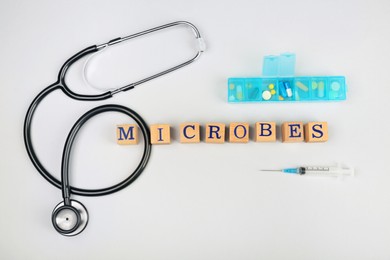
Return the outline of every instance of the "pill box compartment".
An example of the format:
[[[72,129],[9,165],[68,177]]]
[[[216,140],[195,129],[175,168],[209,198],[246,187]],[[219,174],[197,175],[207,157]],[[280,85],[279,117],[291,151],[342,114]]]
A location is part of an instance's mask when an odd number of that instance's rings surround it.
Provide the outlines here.
[[[295,90],[294,92],[295,96],[295,100],[298,101],[303,100],[301,101],[306,101],[311,99],[310,83],[310,79],[306,77],[302,77],[298,78],[297,76],[294,81],[294,86]]]
[[[295,92],[294,79],[292,78],[278,78],[277,85],[278,95],[277,100],[282,101],[294,101],[295,99]]]
[[[237,78],[233,78],[228,80],[228,101],[231,102],[240,102],[245,101],[246,95],[245,87],[245,83],[246,79],[242,78],[243,79]]]
[[[311,96],[311,100],[327,100],[328,98],[327,99],[329,85],[328,83],[328,79],[323,77],[312,77],[310,81],[310,88]]]
[[[260,92],[260,101],[266,101],[264,102],[271,101],[278,101],[278,97],[279,93],[278,88],[278,83],[276,79],[274,78],[262,78],[262,82]]]
[[[248,102],[255,101],[259,101],[260,99],[261,94],[260,93],[261,83],[261,79],[257,78],[248,78],[245,84],[246,92],[247,92],[246,101],[250,101]]]
[[[346,93],[345,78],[341,76],[337,77],[334,77],[328,78],[329,85],[328,86],[328,99],[331,100],[345,100],[346,98]]]

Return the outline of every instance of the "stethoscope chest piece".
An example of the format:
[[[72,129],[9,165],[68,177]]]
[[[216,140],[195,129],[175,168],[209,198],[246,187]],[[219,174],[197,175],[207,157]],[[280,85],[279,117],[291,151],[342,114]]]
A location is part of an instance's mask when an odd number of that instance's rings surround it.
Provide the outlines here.
[[[71,200],[71,205],[65,205],[64,202],[59,203],[53,210],[52,218],[52,222],[55,229],[61,234],[65,236],[73,236],[78,234],[82,232],[85,228],[88,222],[88,213],[84,205],[79,202],[75,200]]]

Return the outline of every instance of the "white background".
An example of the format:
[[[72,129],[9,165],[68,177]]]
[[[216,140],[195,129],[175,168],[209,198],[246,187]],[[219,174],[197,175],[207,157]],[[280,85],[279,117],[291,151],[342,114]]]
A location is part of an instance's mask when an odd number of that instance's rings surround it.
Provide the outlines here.
[[[390,93],[389,78],[390,36],[390,1],[318,1],[298,0],[248,1],[19,1],[3,0],[0,4],[0,116],[1,120],[0,231],[0,259],[390,259],[390,178],[388,166]],[[73,54],[86,47],[176,20],[188,20],[196,25],[207,42],[208,49],[198,61],[178,71],[101,102],[82,102],[71,100],[60,91],[54,92],[43,101],[37,110],[33,125],[33,141],[39,157],[50,172],[59,177],[63,144],[72,125],[86,111],[99,105],[110,103],[125,105],[140,113],[149,124],[167,123],[172,125],[172,145],[153,147],[150,163],[137,181],[122,191],[103,197],[73,197],[84,203],[90,213],[90,221],[84,232],[73,238],[61,236],[54,229],[50,221],[52,210],[61,199],[61,192],[49,184],[37,173],[25,151],[22,132],[25,113],[32,100],[42,89],[55,81],[61,65]],[[227,104],[227,77],[260,76],[263,55],[293,52],[297,55],[296,75],[346,75],[349,90],[347,101],[338,103]],[[193,36],[187,28],[176,28],[114,47],[91,60],[87,76],[93,84],[101,86],[118,86],[138,79],[192,56],[196,47]],[[111,185],[126,177],[139,159],[142,146],[118,146],[115,142],[115,125],[130,122],[126,117],[113,113],[106,113],[91,120],[79,134],[72,154],[71,181],[75,186],[94,188]],[[327,121],[329,125],[329,142],[321,144],[289,144],[277,143],[254,143],[252,138],[249,144],[180,144],[178,138],[179,123],[196,121],[204,125],[208,122],[237,122],[275,121],[279,125],[284,121]],[[259,172],[258,169],[333,164],[338,162],[356,168],[356,177],[342,179],[320,179]],[[84,85],[81,76],[82,61],[73,67],[66,79],[71,89],[82,93],[97,93]]]

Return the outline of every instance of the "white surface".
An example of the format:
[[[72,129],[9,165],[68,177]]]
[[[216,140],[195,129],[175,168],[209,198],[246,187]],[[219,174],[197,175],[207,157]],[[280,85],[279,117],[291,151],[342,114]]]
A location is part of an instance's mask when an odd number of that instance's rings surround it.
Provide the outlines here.
[[[9,1],[0,2],[0,85],[1,151],[0,204],[0,259],[390,259],[390,177],[388,167],[390,92],[388,76],[390,7],[390,1],[308,1],[302,0],[244,1]],[[176,20],[187,20],[196,24],[206,41],[208,49],[199,61],[181,70],[155,80],[106,101],[89,103],[72,101],[59,91],[48,96],[38,109],[34,119],[33,138],[39,156],[50,171],[59,176],[62,149],[67,133],[77,118],[91,108],[106,103],[122,104],[132,108],[141,114],[148,123],[170,123],[173,127],[173,144],[165,146],[154,146],[150,162],[142,176],[128,188],[110,196],[95,198],[74,196],[88,208],[90,221],[85,231],[77,237],[69,238],[57,234],[50,222],[52,209],[61,199],[61,192],[47,183],[36,171],[25,152],[22,133],[24,115],[32,99],[45,87],[55,81],[60,67],[66,59],[83,48]],[[254,104],[236,105],[226,103],[226,79],[231,76],[260,76],[263,55],[280,53],[290,51],[297,53],[297,75],[345,75],[349,86],[348,101],[339,103]],[[187,30],[177,29],[119,46],[92,59],[88,78],[95,84],[121,84],[177,62],[192,54],[195,43]],[[191,145],[178,143],[178,124],[187,121],[197,121],[203,125],[210,121],[223,122],[244,121],[252,124],[258,120],[283,121],[328,121],[330,140],[323,144],[304,144],[260,143],[211,145],[204,143]],[[119,147],[114,142],[114,126],[126,118],[116,114],[106,114],[93,119],[80,133],[73,156],[71,182],[82,187],[102,187],[122,179],[135,164],[142,147]],[[305,165],[323,165],[341,162],[356,168],[356,177],[342,180],[309,178],[257,172],[262,168],[275,168]],[[67,81],[73,90],[93,93],[83,85],[81,74],[82,62],[72,69]]]

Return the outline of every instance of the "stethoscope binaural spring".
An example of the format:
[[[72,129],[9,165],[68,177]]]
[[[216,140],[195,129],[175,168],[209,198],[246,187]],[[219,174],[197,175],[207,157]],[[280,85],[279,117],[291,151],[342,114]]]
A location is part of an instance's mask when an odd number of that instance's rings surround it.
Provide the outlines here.
[[[53,227],[61,234],[67,236],[71,236],[76,235],[83,231],[88,222],[88,213],[84,205],[77,201],[70,198],[71,194],[83,196],[101,196],[110,194],[118,191],[126,187],[130,184],[142,173],[148,162],[151,152],[151,148],[149,128],[141,116],[134,111],[126,107],[118,105],[105,105],[94,108],[83,115],[74,125],[71,130],[65,143],[62,160],[61,175],[61,181],[55,178],[43,165],[37,156],[34,149],[31,136],[31,127],[33,116],[39,104],[47,95],[56,90],[60,89],[69,97],[76,100],[85,101],[97,101],[107,99],[118,93],[130,90],[136,86],[185,66],[197,60],[205,49],[203,40],[197,28],[191,23],[184,21],[178,21],[149,29],[126,37],[114,39],[104,44],[91,46],[77,53],[66,61],[61,68],[59,72],[57,81],[46,88],[39,93],[32,102],[28,109],[24,123],[24,139],[27,152],[33,164],[39,173],[50,183],[56,187],[62,189],[63,201],[58,204],[53,211],[52,218]],[[98,95],[88,95],[76,93],[70,90],[66,84],[65,79],[66,74],[71,65],[80,59],[86,56],[97,52],[106,48],[125,41],[161,30],[180,25],[187,26],[192,29],[198,42],[199,47],[194,57],[184,62],[143,79],[124,86]],[[79,130],[88,120],[94,116],[109,111],[122,113],[127,115],[136,121],[142,131],[145,143],[142,159],[135,170],[124,180],[110,187],[98,189],[85,189],[71,186],[69,182],[69,163],[71,150],[73,142]]]

